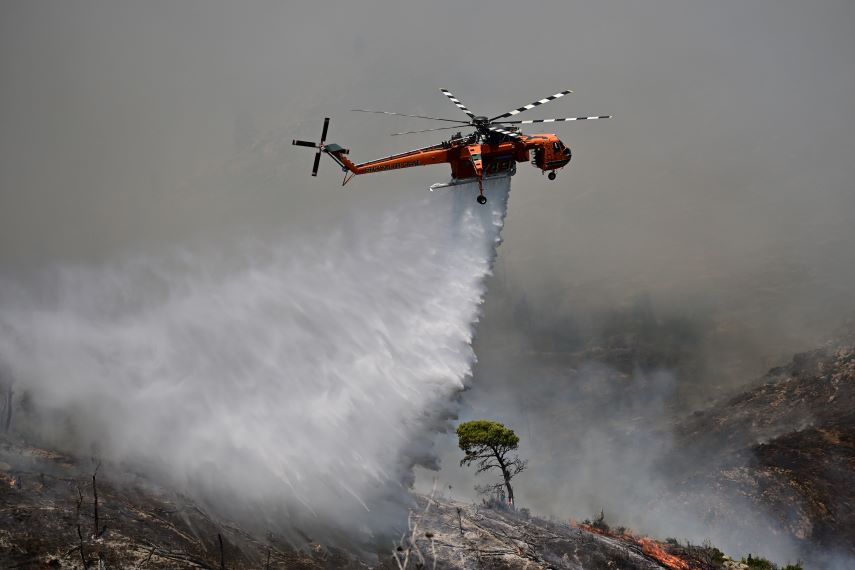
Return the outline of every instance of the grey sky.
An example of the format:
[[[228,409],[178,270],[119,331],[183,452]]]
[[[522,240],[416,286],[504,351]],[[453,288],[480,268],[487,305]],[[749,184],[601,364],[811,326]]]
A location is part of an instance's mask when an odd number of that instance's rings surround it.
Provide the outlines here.
[[[532,117],[614,113],[614,121],[562,126],[559,134],[575,148],[575,162],[551,185],[529,169],[517,178],[507,236],[511,250],[544,258],[567,255],[568,242],[604,242],[597,256],[645,256],[643,243],[688,249],[714,243],[726,248],[776,240],[779,231],[800,232],[819,223],[838,224],[844,207],[853,205],[847,176],[851,171],[855,39],[850,32],[855,9],[849,2],[773,2],[663,2],[533,3],[523,10],[519,3],[388,3],[36,2],[4,2],[0,59],[4,88],[0,94],[2,177],[2,259],[78,256],[103,243],[133,243],[168,223],[194,230],[213,206],[201,195],[192,198],[196,219],[169,220],[168,208],[178,185],[218,166],[233,154],[236,118],[243,112],[260,133],[278,129],[305,138],[316,138],[323,115],[333,116],[332,138],[353,148],[358,159],[436,141],[437,135],[389,137],[385,134],[431,122],[346,113],[350,107],[376,107],[454,117],[457,112],[436,90],[448,86],[474,109],[497,113],[566,87],[577,93],[531,113]],[[277,160],[287,167],[277,181],[278,191],[238,188],[218,199],[241,203],[244,212],[277,210],[284,224],[308,209],[349,208],[416,192],[447,174],[442,167],[358,179],[347,193],[336,188],[337,172],[327,164],[319,181],[307,177],[312,156],[295,148]]]
[[[641,290],[672,302],[692,303],[703,297],[726,305],[747,289],[767,287],[766,265],[787,261],[804,284],[771,304],[812,312],[819,303],[832,315],[855,283],[855,233],[849,217],[855,206],[852,184],[855,116],[851,100],[855,84],[855,6],[848,2],[650,2],[464,3],[399,3],[53,2],[4,2],[0,38],[0,273],[18,276],[47,262],[84,262],[124,256],[128,250],[172,248],[191,239],[214,244],[268,231],[336,228],[355,213],[421,197],[429,184],[448,178],[448,168],[441,166],[357,178],[343,191],[338,170],[326,160],[317,179],[310,178],[311,151],[289,146],[291,138],[317,139],[323,116],[332,116],[331,139],[353,149],[352,158],[362,160],[439,141],[438,133],[389,138],[389,132],[435,126],[429,121],[351,113],[347,109],[368,107],[449,117],[463,116],[436,90],[446,86],[477,111],[496,114],[567,87],[575,94],[527,113],[530,118],[614,113],[614,119],[555,127],[574,152],[574,161],[552,183],[524,164],[515,180],[499,263],[507,280],[532,299],[571,311],[612,304]],[[237,143],[248,138],[258,143],[249,151]]]

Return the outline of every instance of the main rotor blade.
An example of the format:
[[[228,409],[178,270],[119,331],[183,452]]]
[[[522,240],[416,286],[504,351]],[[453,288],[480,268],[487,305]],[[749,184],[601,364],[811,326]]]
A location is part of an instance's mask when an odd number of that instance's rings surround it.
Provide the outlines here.
[[[435,131],[444,130],[457,129],[462,127],[459,125],[454,126],[435,128],[422,130],[392,133],[391,136],[419,133]]]
[[[321,151],[319,150],[316,155],[314,161],[312,176],[317,176],[320,161],[321,157]]]
[[[321,141],[319,146],[323,146],[326,140],[326,136],[327,136],[330,120],[329,116],[324,119],[323,129],[322,130]]]
[[[514,138],[521,138],[519,133],[506,130],[499,127],[493,126],[486,127],[491,131],[505,135]]]
[[[527,120],[509,121],[498,121],[494,124],[523,124],[544,123],[561,122],[572,121],[591,120],[611,118],[611,116],[591,116],[587,117],[556,118],[544,119]]]
[[[454,120],[443,118],[431,117],[427,116],[413,115],[399,113],[393,112],[372,110],[358,109],[353,109],[350,111],[363,112],[376,113],[390,115],[410,117],[444,121],[448,122],[452,122],[464,124],[469,124],[465,121]]]
[[[502,118],[513,116],[522,112],[543,104],[562,97],[573,92],[570,90],[565,90],[543,99],[528,104],[516,109],[490,119],[491,122]]]
[[[450,92],[444,88],[440,88],[441,92],[447,97],[459,108],[471,118],[474,119],[475,115],[458,99]]]
[[[294,139],[292,142],[293,145],[317,148],[318,146],[319,145],[313,142],[298,140]]]

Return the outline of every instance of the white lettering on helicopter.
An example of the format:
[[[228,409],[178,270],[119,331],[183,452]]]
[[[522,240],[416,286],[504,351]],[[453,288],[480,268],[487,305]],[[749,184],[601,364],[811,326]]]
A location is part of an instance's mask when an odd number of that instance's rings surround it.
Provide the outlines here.
[[[369,167],[365,168],[364,173],[371,173],[383,171],[403,168],[417,166],[421,164],[419,160],[410,161],[399,163],[383,164]]]

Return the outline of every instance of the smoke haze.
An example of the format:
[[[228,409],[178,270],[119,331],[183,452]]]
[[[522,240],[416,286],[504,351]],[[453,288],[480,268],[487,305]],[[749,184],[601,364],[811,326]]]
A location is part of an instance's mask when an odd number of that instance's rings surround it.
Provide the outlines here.
[[[351,108],[372,108],[453,118],[461,116],[436,89],[449,88],[476,112],[494,115],[567,87],[576,93],[527,114],[526,118],[613,114],[613,119],[555,127],[575,158],[553,183],[522,164],[474,348],[479,360],[462,417],[493,417],[519,430],[541,489],[520,484],[519,500],[546,514],[587,516],[616,503],[629,506],[618,513],[656,533],[696,522],[632,510],[634,489],[658,489],[649,458],[670,446],[664,423],[744,387],[769,367],[826,339],[851,308],[855,283],[855,193],[852,188],[855,121],[855,3],[844,1],[656,2],[428,3],[254,3],[249,6],[220,2],[5,2],[0,11],[0,278],[2,282],[3,345],[26,377],[59,405],[111,390],[107,381],[145,385],[141,370],[115,378],[106,362],[123,370],[138,365],[177,383],[175,390],[193,393],[203,375],[212,377],[225,398],[260,411],[262,421],[293,430],[274,410],[298,401],[268,400],[228,379],[271,383],[272,369],[299,373],[291,354],[324,354],[331,378],[346,377],[356,355],[370,352],[404,375],[442,373],[412,394],[335,392],[336,383],[294,386],[301,398],[366,406],[377,396],[406,427],[386,433],[372,423],[390,449],[359,448],[368,460],[354,494],[367,502],[383,480],[397,492],[405,470],[395,455],[414,428],[412,413],[453,393],[473,359],[467,341],[490,250],[454,252],[467,241],[448,231],[452,205],[424,206],[423,189],[448,176],[441,166],[358,178],[343,192],[328,161],[312,180],[310,153],[289,146],[292,138],[317,140],[324,115],[333,117],[329,139],[351,149],[357,162],[436,142],[438,136],[386,137],[387,133],[433,126],[420,120],[349,114]],[[243,437],[232,433],[238,411],[207,395],[185,413],[204,416],[231,451]],[[443,458],[441,477],[462,494],[472,486],[471,474],[454,469],[459,453],[451,436],[436,440]],[[644,346],[654,341],[652,361],[592,365],[597,347]],[[435,323],[455,323],[427,352],[402,320],[415,315]],[[76,365],[39,362],[23,355],[49,339],[54,352]],[[273,477],[294,450],[287,447],[261,463],[260,477]],[[344,489],[321,477],[319,485],[358,512],[362,505]],[[407,333],[394,341],[377,327],[388,318]],[[543,357],[564,353],[590,355],[583,365]],[[310,347],[313,334],[352,348]],[[96,409],[85,434],[99,433],[106,420]],[[602,408],[611,411],[609,424],[588,425]],[[341,316],[366,334],[327,324]],[[133,423],[112,436],[120,452]],[[365,314],[354,312],[353,295],[366,295]],[[410,290],[385,280],[390,265]],[[311,312],[305,316],[283,296],[291,295]],[[316,508],[322,497],[294,492]],[[136,354],[139,343],[151,343],[153,354]],[[257,460],[261,441],[242,452]],[[213,315],[201,309],[212,305],[229,309]],[[57,387],[57,375],[79,377]],[[306,362],[302,374],[319,374]]]
[[[386,133],[429,126],[422,120],[348,113],[349,108],[368,107],[456,118],[458,112],[436,89],[448,86],[476,111],[493,115],[566,87],[576,93],[531,113],[532,117],[612,113],[614,120],[563,125],[559,133],[574,150],[575,160],[554,184],[523,168],[516,183],[527,188],[512,200],[514,216],[502,262],[505,279],[539,308],[571,314],[618,304],[641,291],[674,308],[753,313],[744,328],[753,369],[823,335],[829,318],[840,310],[855,279],[849,214],[855,207],[850,161],[855,114],[848,100],[855,87],[852,4],[828,0],[808,6],[798,2],[631,3],[546,3],[517,16],[517,4],[493,3],[489,11],[448,2],[415,7],[388,3],[288,5],[259,3],[249,10],[219,2],[117,4],[108,2],[5,3],[0,66],[6,88],[0,95],[3,130],[0,136],[0,270],[23,272],[50,260],[99,260],[132,250],[161,248],[190,239],[218,242],[272,228],[336,227],[345,212],[416,199],[421,188],[446,176],[436,167],[375,177],[370,186],[357,179],[346,193],[335,187],[336,172],[325,165],[318,181],[307,176],[311,158],[286,144],[293,138],[317,139],[323,115],[333,117],[330,139],[353,149],[355,159],[373,158],[437,140],[429,135],[386,137]],[[486,30],[512,30],[526,45],[504,50],[474,39],[473,21]],[[223,180],[221,164],[257,160],[264,153],[267,167],[238,168],[236,180]]]

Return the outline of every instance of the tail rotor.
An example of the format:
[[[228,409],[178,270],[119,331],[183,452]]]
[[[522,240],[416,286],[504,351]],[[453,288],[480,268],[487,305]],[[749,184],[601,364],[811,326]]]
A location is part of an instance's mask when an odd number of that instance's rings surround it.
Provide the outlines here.
[[[314,159],[312,174],[312,176],[317,176],[322,152],[324,151],[326,139],[331,118],[327,117],[324,120],[320,143],[316,143],[294,139],[292,142],[293,145],[309,147],[318,149]]]

